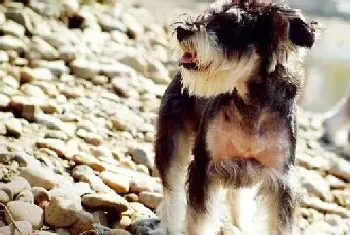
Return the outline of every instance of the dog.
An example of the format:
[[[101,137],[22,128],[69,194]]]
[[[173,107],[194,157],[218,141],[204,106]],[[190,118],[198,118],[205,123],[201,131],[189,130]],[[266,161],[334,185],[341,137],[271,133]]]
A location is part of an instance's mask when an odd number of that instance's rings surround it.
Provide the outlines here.
[[[179,71],[167,88],[161,102],[157,124],[155,147],[155,164],[161,178],[164,190],[164,196],[158,210],[164,235],[216,235],[226,231],[225,224],[232,224],[246,235],[260,234],[277,235],[297,234],[298,187],[294,169],[297,128],[296,119],[296,99],[303,85],[302,55],[313,46],[315,40],[316,22],[307,22],[301,12],[282,4],[242,1],[223,4],[215,4],[200,16],[194,19],[190,18],[174,23],[174,34],[181,53],[179,61]],[[258,220],[262,220],[261,225],[258,229]]]

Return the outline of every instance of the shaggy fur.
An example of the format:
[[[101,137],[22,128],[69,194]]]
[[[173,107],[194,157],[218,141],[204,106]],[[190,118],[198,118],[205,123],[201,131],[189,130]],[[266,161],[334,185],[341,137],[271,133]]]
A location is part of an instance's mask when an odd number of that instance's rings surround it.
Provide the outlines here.
[[[295,101],[302,85],[303,75],[301,65],[300,51],[312,47],[315,39],[314,23],[306,22],[301,13],[282,4],[260,3],[243,1],[220,5],[214,5],[200,17],[174,23],[180,55],[180,70],[173,80],[164,94],[159,112],[155,150],[155,162],[160,174],[165,191],[164,199],[159,210],[164,233],[174,235],[186,234],[191,235],[217,235],[221,230],[225,234],[228,230],[227,223],[232,223],[248,235],[259,234],[284,235],[297,233],[296,216],[298,193],[293,167],[295,159],[296,136]],[[257,204],[257,209],[251,213],[244,213],[239,207],[242,202],[239,191],[251,192],[251,205]],[[262,221],[262,225],[259,229],[257,224],[252,228],[250,222]],[[267,218],[262,219],[263,209],[268,214]],[[185,199],[187,193],[187,204]]]

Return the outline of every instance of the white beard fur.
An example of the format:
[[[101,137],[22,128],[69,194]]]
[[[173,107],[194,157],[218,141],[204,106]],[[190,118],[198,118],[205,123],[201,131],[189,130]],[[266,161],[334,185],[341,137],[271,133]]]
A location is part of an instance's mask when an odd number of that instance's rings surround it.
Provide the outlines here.
[[[253,48],[251,54],[238,59],[227,60],[216,44],[215,35],[200,32],[194,37],[182,44],[182,52],[185,52],[194,50],[197,54],[198,65],[206,69],[193,70],[189,70],[181,66],[182,82],[183,88],[187,88],[190,95],[194,95],[200,97],[205,97],[216,96],[220,94],[232,92],[236,87],[243,96],[244,94],[242,84],[256,72],[260,63],[260,58]]]

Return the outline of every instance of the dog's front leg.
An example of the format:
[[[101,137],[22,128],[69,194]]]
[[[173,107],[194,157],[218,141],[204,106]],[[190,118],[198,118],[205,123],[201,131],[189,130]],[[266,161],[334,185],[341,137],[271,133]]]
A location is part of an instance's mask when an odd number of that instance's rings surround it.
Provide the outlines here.
[[[210,158],[205,141],[205,134],[200,133],[196,142],[194,153],[195,158],[189,167],[188,184],[188,202],[186,218],[186,235],[218,235],[224,223],[224,202],[226,194],[218,178],[210,178],[208,174],[208,165]]]
[[[272,180],[270,179],[268,184],[264,191],[267,201],[268,215],[269,213],[268,224],[268,235],[296,235],[300,233],[298,232],[297,219],[298,197],[298,193],[296,181],[296,176],[291,166],[279,180]],[[271,185],[271,182],[275,182],[277,185]]]
[[[180,77],[176,77],[169,86],[163,98],[159,114],[157,129],[157,133],[155,145],[155,163],[162,179],[164,195],[163,199],[158,209],[159,216],[161,220],[161,226],[165,235],[181,235],[184,231],[184,223],[186,207],[186,200],[185,185],[187,173],[187,169],[190,161],[190,151],[192,147],[191,134],[192,136],[192,127],[189,120],[188,107],[191,103],[187,95],[181,93]]]

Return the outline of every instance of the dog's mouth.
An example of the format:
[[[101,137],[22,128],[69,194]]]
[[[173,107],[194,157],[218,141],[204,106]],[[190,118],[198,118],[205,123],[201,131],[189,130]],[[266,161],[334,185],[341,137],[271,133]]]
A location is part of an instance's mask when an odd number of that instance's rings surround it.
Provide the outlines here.
[[[179,61],[179,65],[186,69],[190,70],[203,71],[207,70],[209,68],[210,64],[206,65],[201,65],[197,57],[197,53],[195,52],[184,52],[182,56]]]
[[[198,70],[199,66],[198,65],[197,54],[192,52],[184,52],[182,56],[179,61],[180,66],[182,66],[187,69],[192,70]]]

